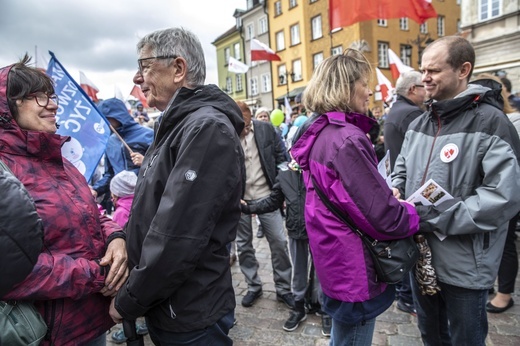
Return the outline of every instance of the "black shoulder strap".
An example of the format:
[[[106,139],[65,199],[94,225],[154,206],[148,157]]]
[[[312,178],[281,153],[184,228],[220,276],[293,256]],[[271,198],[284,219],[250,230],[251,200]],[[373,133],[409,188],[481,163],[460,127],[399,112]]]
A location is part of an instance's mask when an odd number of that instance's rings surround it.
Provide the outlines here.
[[[358,227],[356,227],[350,217],[346,213],[342,213],[337,207],[333,205],[320,188],[318,187],[314,178],[311,173],[310,177],[314,188],[320,199],[330,211],[347,225],[361,238],[365,238],[371,243],[377,243],[377,241],[366,234],[364,232],[360,231]]]

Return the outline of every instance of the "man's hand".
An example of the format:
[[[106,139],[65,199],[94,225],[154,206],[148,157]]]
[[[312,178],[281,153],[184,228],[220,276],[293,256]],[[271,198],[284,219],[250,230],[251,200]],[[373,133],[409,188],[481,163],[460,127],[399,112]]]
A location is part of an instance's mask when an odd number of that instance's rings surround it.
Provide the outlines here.
[[[90,189],[91,193],[95,199],[96,197],[97,199],[98,194],[97,193],[92,187],[92,186],[89,185],[89,189]]]
[[[132,151],[131,156],[132,161],[135,165],[140,167],[142,164],[144,157],[143,155],[137,152],[133,152]]]
[[[101,291],[102,294],[106,296],[114,296],[123,285],[128,277],[127,256],[125,239],[120,238],[116,238],[109,243],[105,256],[101,259],[100,264],[102,266],[110,265],[110,270],[105,281],[105,286]]]
[[[115,299],[114,297],[111,301],[110,307],[109,310],[109,314],[112,319],[116,324],[118,323],[122,323],[123,319],[122,317],[116,309],[115,306]]]

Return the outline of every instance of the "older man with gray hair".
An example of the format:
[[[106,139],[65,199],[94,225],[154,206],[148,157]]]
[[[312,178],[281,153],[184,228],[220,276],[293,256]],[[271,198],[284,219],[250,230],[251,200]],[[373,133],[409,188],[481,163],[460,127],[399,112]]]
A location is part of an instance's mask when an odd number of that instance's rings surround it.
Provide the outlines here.
[[[409,71],[401,74],[396,83],[395,93],[397,94],[397,99],[391,108],[384,125],[385,143],[385,151],[389,149],[392,168],[399,153],[402,145],[407,128],[412,121],[424,112],[424,103],[426,99],[426,94],[424,86],[422,83],[422,76],[420,72],[414,71]]]

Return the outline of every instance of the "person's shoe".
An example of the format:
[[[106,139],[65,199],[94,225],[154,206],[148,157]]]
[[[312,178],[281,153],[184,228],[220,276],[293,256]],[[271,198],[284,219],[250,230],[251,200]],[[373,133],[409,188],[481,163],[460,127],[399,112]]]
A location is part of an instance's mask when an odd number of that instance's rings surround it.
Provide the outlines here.
[[[490,313],[500,313],[504,312],[509,309],[514,305],[514,302],[512,298],[511,298],[506,306],[501,308],[499,307],[494,306],[491,302],[488,302],[486,305],[486,311]]]
[[[488,294],[491,295],[495,293],[495,291],[494,287],[492,287],[488,290]]]
[[[397,309],[415,316],[417,315],[416,309],[414,308],[413,304],[402,302],[400,299],[397,303]]]
[[[262,296],[263,293],[262,290],[256,291],[258,292],[248,291],[248,292],[244,297],[241,304],[245,307],[251,307],[258,298]]]
[[[294,301],[294,297],[292,293],[287,293],[282,295],[278,294],[277,295],[277,300],[284,303],[288,308],[294,309],[295,305]]]
[[[332,320],[330,316],[324,313],[321,317],[322,327],[322,335],[326,337],[330,337],[331,336]]]
[[[235,255],[234,253],[230,255],[230,258],[229,263],[230,261],[230,266],[231,266],[236,262],[237,258],[236,253]]]
[[[294,310],[290,312],[290,316],[282,328],[286,331],[291,332],[298,328],[299,325],[302,321],[306,320],[307,315],[306,317],[305,311],[298,311]]]
[[[141,324],[137,323],[136,324],[136,333],[139,335],[147,335],[149,333],[148,328],[146,322]]]
[[[264,237],[264,233],[262,227],[259,227],[257,233],[257,238],[262,238]]]
[[[117,344],[122,344],[126,342],[127,340],[127,338],[124,333],[123,329],[119,329],[121,330],[118,330],[113,333],[112,332],[111,339],[112,341]]]

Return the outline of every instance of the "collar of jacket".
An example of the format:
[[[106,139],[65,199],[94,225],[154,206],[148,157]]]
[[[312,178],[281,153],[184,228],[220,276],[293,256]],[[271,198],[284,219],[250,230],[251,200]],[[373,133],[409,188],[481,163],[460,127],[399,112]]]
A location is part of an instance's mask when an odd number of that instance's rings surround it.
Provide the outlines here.
[[[352,112],[353,113],[333,112],[328,112],[323,115],[327,117],[329,123],[339,125],[344,127],[348,123],[352,124],[358,127],[367,134],[373,126],[377,123],[377,121],[363,114]]]

